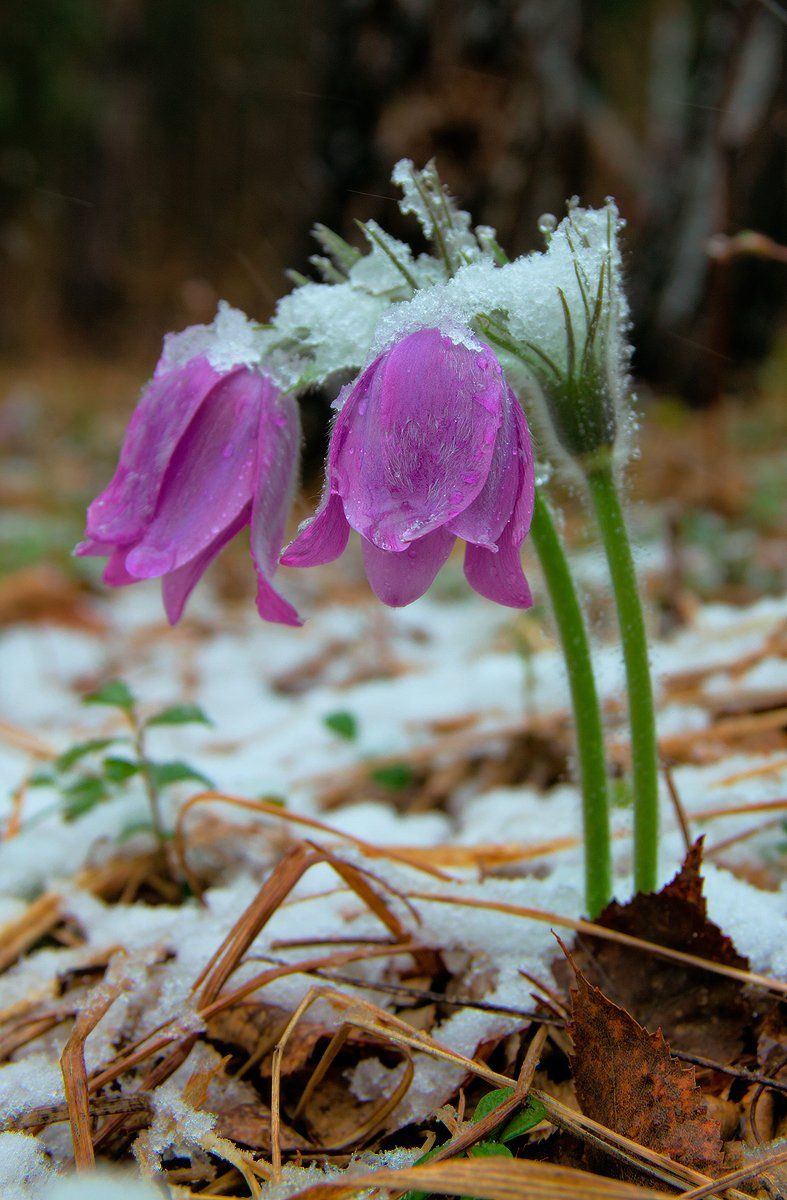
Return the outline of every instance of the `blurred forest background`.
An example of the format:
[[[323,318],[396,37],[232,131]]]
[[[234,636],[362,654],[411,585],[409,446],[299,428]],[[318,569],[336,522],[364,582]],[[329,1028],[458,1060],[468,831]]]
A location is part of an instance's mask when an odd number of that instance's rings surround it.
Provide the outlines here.
[[[787,207],[787,14],[773,0],[198,0],[29,0],[3,4],[0,19],[0,354],[6,362],[74,353],[155,361],[162,332],[211,317],[220,295],[263,319],[286,288],[285,267],[307,267],[310,225],[318,218],[357,240],[352,218],[373,216],[406,237],[414,231],[399,218],[388,173],[402,155],[421,163],[434,156],[457,197],[515,253],[540,244],[535,221],[545,210],[559,213],[572,193],[592,204],[614,194],[628,222],[627,261],[636,333],[638,374],[697,403],[711,401],[768,353],[782,321],[787,279],[784,263],[722,239],[750,229],[784,244]]]

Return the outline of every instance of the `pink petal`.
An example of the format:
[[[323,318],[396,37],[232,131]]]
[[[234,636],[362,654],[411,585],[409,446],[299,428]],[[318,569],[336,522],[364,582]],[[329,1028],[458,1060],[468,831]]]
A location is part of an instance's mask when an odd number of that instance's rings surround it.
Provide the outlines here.
[[[159,363],[158,372],[144,390],[127,429],[117,469],[109,485],[89,506],[87,518],[87,534],[98,542],[129,544],[141,537],[155,510],[163,478],[176,447],[209,393],[222,377],[203,358],[197,358],[181,367],[162,370]]]
[[[244,369],[240,369],[225,376],[213,387],[176,448],[162,482],[156,513],[141,539],[128,554],[125,566],[136,578],[149,578],[168,574],[188,562],[209,546],[221,532],[234,522],[251,499],[256,460],[256,448],[260,406],[271,385],[263,375]]]
[[[345,516],[341,499],[338,495],[327,493],[315,514],[305,525],[283,553],[280,560],[283,565],[294,567],[316,566],[333,561],[341,555],[346,547],[349,535],[349,525]]]
[[[72,552],[74,556],[80,557],[91,556],[96,556],[103,557],[112,554],[115,548],[115,544],[111,542],[101,542],[89,537],[77,544]]]
[[[409,544],[408,548],[398,552],[384,550],[364,539],[362,545],[364,564],[369,582],[377,597],[385,604],[394,607],[399,607],[409,604],[424,594],[451,553],[455,538],[442,527]]]
[[[470,543],[466,545],[464,564],[465,575],[472,588],[481,595],[501,605],[524,609],[532,606],[532,596],[522,568],[519,544],[512,537],[513,517],[500,537],[497,552]]]
[[[127,586],[138,581],[127,571],[125,563],[127,552],[127,548],[120,548],[111,552],[102,575],[103,582],[108,586],[117,587]]]
[[[520,405],[509,389],[505,399],[502,423],[495,442],[490,471],[483,489],[470,505],[448,523],[447,528],[459,538],[493,550],[513,512],[520,489],[523,451],[520,442],[517,414],[521,415]]]
[[[188,562],[163,577],[162,582],[162,597],[169,624],[174,625],[180,620],[191,593],[210,564],[229,541],[249,522],[251,506],[247,505],[234,521],[222,531],[212,543]],[[138,582],[131,577],[131,582]]]
[[[437,330],[427,329],[408,335],[377,359],[354,385],[333,429],[329,488],[341,495],[349,524],[380,549],[399,550],[454,518],[476,499],[488,477],[506,394],[501,368],[492,352],[455,344]]]
[[[512,401],[519,451],[520,473],[519,489],[513,513],[511,538],[516,546],[521,545],[529,531],[533,512],[535,492],[535,469],[531,437],[524,413],[514,394],[510,393]]]
[[[297,404],[291,396],[283,396],[271,390],[260,408],[257,458],[254,481],[251,526],[251,550],[258,578],[257,608],[264,619],[297,626],[302,623],[295,609],[272,588],[270,581],[277,567],[296,482],[301,430]]]

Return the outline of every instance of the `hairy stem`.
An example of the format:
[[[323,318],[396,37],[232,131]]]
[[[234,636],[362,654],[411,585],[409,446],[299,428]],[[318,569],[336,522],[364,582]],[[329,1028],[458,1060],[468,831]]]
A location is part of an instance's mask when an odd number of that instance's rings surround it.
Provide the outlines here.
[[[643,892],[655,891],[657,884],[659,815],[658,810],[658,761],[654,704],[645,625],[632,553],[619,496],[610,460],[594,463],[587,473],[587,480],[610,572],[617,612],[625,664],[632,752],[632,768],[634,799],[634,877],[637,890]]]
[[[595,918],[611,897],[611,877],[608,786],[601,713],[595,682],[587,633],[575,585],[547,503],[536,488],[534,511],[530,533],[538,555],[550,598],[566,664],[573,706],[583,808],[585,872],[585,899],[589,916]]]

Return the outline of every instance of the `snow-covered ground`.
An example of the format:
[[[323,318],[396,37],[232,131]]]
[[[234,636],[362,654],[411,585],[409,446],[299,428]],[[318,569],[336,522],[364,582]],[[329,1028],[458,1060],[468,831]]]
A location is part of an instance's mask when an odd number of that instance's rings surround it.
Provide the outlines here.
[[[526,660],[513,647],[509,615],[462,590],[460,598],[427,597],[401,612],[355,603],[319,607],[301,631],[261,624],[250,612],[227,613],[206,591],[196,596],[189,622],[174,632],[165,628],[154,588],[139,587],[96,602],[103,628],[88,632],[49,625],[14,625],[0,636],[0,819],[23,797],[20,831],[0,844],[0,927],[20,918],[31,898],[48,890],[83,936],[80,945],[40,948],[0,975],[0,1016],[36,998],[53,997],[56,978],[120,945],[109,970],[120,993],[86,1043],[88,1071],[110,1061],[118,1044],[170,1020],[187,1029],[201,1025],[191,989],[203,965],[255,895],[281,844],[282,827],[298,836],[286,813],[320,817],[337,830],[379,846],[430,849],[447,878],[437,879],[399,861],[377,857],[370,866],[393,890],[391,904],[409,934],[460,956],[464,990],[497,1005],[529,1009],[531,987],[519,968],[545,979],[556,948],[549,924],[481,908],[458,908],[421,898],[404,904],[395,892],[442,894],[548,910],[570,919],[582,914],[579,798],[570,781],[544,792],[528,784],[485,787],[462,775],[446,804],[412,812],[370,783],[366,760],[406,761],[413,754],[441,767],[462,758],[468,744],[493,758],[517,731],[559,725],[568,703],[560,654],[542,630]],[[79,696],[115,676],[125,679],[146,711],[185,700],[202,705],[213,725],[151,729],[148,749],[154,757],[186,760],[214,781],[219,790],[249,799],[277,796],[287,801],[280,822],[213,801],[200,811],[240,824],[235,859],[218,870],[224,848],[193,851],[217,873],[203,905],[105,904],[73,881],[80,868],[110,860],[120,831],[147,817],[145,790],[132,779],[122,795],[69,824],[51,810],[58,797],[48,788],[23,789],[31,772],[75,742],[120,730],[122,718],[111,709],[80,706]],[[660,700],[659,731],[666,745],[686,744],[673,778],[694,835],[705,832],[709,849],[775,814],[722,811],[782,800],[787,790],[787,755],[707,738],[707,753],[692,753],[692,730],[700,748],[720,709],[787,691],[783,635],[787,601],[764,600],[747,609],[704,607],[691,627],[652,648]],[[787,976],[787,884],[778,892],[760,890],[723,867],[741,860],[768,861],[773,828],[707,864],[708,914],[724,928],[757,972]],[[254,943],[249,954],[297,961],[305,952],[272,945],[288,938],[380,937],[380,921],[322,864],[312,868]],[[0,1133],[0,1191],[4,1197],[55,1196],[52,1172],[71,1155],[67,1125],[50,1125],[38,1138]],[[61,1027],[21,1050],[0,1071],[0,1111],[7,1115],[64,1099],[58,1059],[65,1035]],[[515,1017],[460,1008],[431,1032],[443,1046],[471,1057],[480,1042],[522,1024]],[[458,1069],[416,1054],[417,1073],[397,1115],[403,1120],[423,1117],[450,1094]],[[619,750],[625,744],[620,650],[606,643],[597,648],[600,685]],[[619,806],[613,812],[616,894],[630,894],[630,810]],[[673,875],[684,853],[684,839],[664,788],[661,878]],[[391,1069],[365,1062],[351,1085],[362,1100],[388,1093],[395,1082]],[[266,999],[291,1011],[315,981],[297,973],[267,985]],[[507,877],[491,877],[455,848],[507,847]],[[391,961],[372,959],[352,969],[369,984],[391,978]],[[154,1152],[165,1149],[172,1080],[151,1132]],[[354,740],[341,739],[324,721],[335,712],[352,713],[358,729]],[[328,777],[345,779],[352,802],[323,809]],[[370,864],[354,844],[310,831],[349,862]],[[322,1000],[310,1018],[334,1025],[341,1018]],[[171,789],[169,819],[194,786]],[[259,961],[245,964],[232,979],[235,985],[260,970]],[[371,989],[360,993],[384,1009],[387,997]],[[145,844],[137,837],[122,845],[128,854]]]

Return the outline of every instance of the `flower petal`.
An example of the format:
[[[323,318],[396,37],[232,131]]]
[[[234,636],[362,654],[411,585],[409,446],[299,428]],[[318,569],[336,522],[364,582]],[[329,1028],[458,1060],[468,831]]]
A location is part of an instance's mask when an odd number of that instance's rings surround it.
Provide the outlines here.
[[[393,607],[399,607],[409,604],[424,594],[451,553],[455,538],[442,527],[412,542],[407,549],[398,552],[383,550],[364,538],[362,545],[364,564],[369,582],[377,597],[384,603]]]
[[[301,431],[298,407],[293,397],[278,394],[272,385],[260,408],[257,454],[253,491],[251,526],[251,551],[258,577],[257,608],[263,619],[299,626],[302,622],[295,609],[272,588],[270,581],[277,567],[296,482]]]
[[[111,542],[101,542],[88,536],[86,539],[76,545],[71,553],[77,557],[95,556],[102,557],[112,554],[115,549],[115,544]]]
[[[303,567],[320,565],[333,561],[341,555],[346,547],[350,528],[344,513],[342,502],[338,495],[328,493],[323,499],[315,514],[303,527],[281,556],[281,564],[293,567]]]
[[[339,415],[332,436],[331,489],[341,495],[349,524],[381,549],[399,550],[450,520],[473,503],[487,480],[506,395],[500,364],[490,350],[458,345],[434,328],[407,335],[372,364],[354,386]]]
[[[107,585],[113,587],[120,587],[127,586],[138,581],[134,576],[130,575],[126,568],[125,562],[127,555],[127,548],[120,548],[111,552],[102,575],[103,582]]]
[[[478,496],[466,509],[448,523],[449,530],[462,539],[493,550],[511,516],[520,491],[523,451],[520,445],[520,434],[517,413],[521,414],[520,405],[509,389],[505,398],[502,423],[495,442],[490,470],[485,484]]]
[[[174,625],[180,620],[191,593],[209,566],[219,553],[239,531],[249,523],[251,507],[247,505],[234,521],[221,532],[212,543],[188,562],[162,578],[162,597],[169,624]],[[138,581],[132,578],[132,583]]]
[[[534,458],[531,437],[524,413],[515,396],[511,393],[519,453],[520,474],[519,489],[513,513],[511,535],[514,545],[519,546],[525,540],[530,528],[535,500],[535,473]]]
[[[242,368],[223,377],[212,389],[177,446],[162,483],[156,513],[140,541],[129,552],[126,562],[128,572],[140,579],[168,574],[188,562],[209,546],[221,532],[234,522],[251,498],[256,459],[256,448],[260,406],[267,390],[272,386],[264,376]]]
[[[129,544],[141,537],[149,520],[153,517],[165,472],[179,442],[209,393],[222,377],[201,356],[181,367],[157,372],[145,389],[128,426],[115,475],[107,487],[89,506],[87,518],[87,536],[99,542]]]
[[[497,552],[471,543],[466,544],[464,564],[465,575],[472,588],[481,595],[499,604],[522,609],[531,607],[533,602],[531,592],[523,571],[521,562],[520,543],[515,543],[512,535],[514,518],[513,517],[499,539]]]

